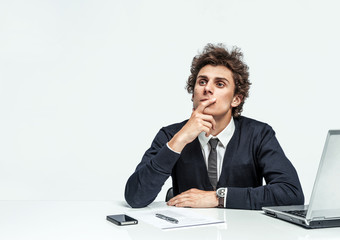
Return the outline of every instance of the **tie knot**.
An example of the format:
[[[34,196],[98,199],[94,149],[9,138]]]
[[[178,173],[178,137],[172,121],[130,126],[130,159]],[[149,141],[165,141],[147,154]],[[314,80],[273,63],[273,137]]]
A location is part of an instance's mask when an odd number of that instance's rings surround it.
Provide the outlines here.
[[[219,141],[218,138],[211,138],[209,141],[209,143],[212,149],[215,149]]]

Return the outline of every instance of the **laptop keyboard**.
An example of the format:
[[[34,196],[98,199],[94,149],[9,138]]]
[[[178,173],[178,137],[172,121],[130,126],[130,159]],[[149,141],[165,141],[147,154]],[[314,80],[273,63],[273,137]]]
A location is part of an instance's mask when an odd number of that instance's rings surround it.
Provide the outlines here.
[[[287,213],[297,216],[305,218],[307,213],[307,210],[296,210],[292,211],[285,211],[283,212]]]

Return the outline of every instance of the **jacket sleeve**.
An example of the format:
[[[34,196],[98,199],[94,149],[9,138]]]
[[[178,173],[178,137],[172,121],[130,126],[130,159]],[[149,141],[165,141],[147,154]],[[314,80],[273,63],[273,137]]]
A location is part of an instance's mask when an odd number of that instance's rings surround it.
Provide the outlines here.
[[[170,137],[163,128],[158,133],[153,141],[151,146],[145,153],[141,161],[134,172],[127,181],[125,189],[125,199],[130,206],[134,208],[140,208],[149,205],[157,196],[165,182],[170,175],[173,167],[181,155],[169,149],[166,143],[171,139]]]
[[[257,167],[258,174],[264,178],[266,182],[266,185],[252,188],[253,187],[244,188],[232,187],[228,188],[226,206],[227,208],[250,209],[260,209],[265,206],[294,205],[300,205],[304,203],[304,197],[300,182],[296,171],[292,164],[286,157],[275,136],[275,133],[270,126],[267,125],[255,138],[253,143],[252,154],[254,156]]]

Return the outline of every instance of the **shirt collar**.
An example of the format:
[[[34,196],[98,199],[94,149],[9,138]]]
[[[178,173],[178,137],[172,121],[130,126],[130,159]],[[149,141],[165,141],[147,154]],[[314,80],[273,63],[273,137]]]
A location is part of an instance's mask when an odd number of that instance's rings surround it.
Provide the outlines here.
[[[208,144],[209,141],[212,137],[217,138],[218,138],[220,142],[223,146],[225,149],[229,142],[235,130],[235,124],[233,118],[234,117],[232,117],[229,123],[226,128],[225,128],[216,136],[209,135],[208,137],[205,136],[205,132],[201,132],[198,136],[199,141],[202,147],[203,147]]]

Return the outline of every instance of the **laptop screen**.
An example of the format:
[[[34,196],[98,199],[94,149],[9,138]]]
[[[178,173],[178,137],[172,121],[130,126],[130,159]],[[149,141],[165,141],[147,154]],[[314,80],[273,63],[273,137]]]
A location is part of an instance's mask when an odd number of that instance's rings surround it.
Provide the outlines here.
[[[340,130],[329,130],[323,151],[314,186],[306,218],[309,219],[326,217],[324,218],[340,217]]]

